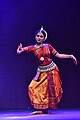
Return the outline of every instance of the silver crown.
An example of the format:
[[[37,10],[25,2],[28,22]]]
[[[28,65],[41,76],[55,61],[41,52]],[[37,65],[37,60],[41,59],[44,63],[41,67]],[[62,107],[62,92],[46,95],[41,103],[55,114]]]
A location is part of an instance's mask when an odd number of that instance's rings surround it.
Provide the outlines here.
[[[40,31],[44,31],[46,35],[44,41],[47,39],[47,33],[43,28],[43,27],[42,25]]]

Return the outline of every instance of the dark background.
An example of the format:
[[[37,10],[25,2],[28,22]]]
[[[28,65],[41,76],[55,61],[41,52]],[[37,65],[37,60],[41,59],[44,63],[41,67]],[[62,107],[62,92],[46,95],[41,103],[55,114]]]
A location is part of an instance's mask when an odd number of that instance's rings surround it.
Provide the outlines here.
[[[37,67],[37,63],[36,59],[32,53],[22,53],[21,55],[17,55],[16,51],[17,47],[20,42],[25,46],[31,45],[36,43],[34,38],[34,34],[37,29],[40,29],[41,26],[44,26],[44,28],[48,33],[48,38],[46,42],[51,44],[59,53],[73,54],[77,59],[78,63],[77,67],[70,59],[63,59],[53,58],[54,61],[58,66],[60,70],[60,74],[63,85],[62,84],[63,90],[63,97],[58,107],[62,109],[64,108],[79,109],[80,107],[80,58],[80,43],[79,45],[80,37],[80,1],[78,0],[46,0],[0,0],[0,109],[28,109],[32,107],[28,96],[28,91],[27,91],[29,83],[30,83],[36,72]]]

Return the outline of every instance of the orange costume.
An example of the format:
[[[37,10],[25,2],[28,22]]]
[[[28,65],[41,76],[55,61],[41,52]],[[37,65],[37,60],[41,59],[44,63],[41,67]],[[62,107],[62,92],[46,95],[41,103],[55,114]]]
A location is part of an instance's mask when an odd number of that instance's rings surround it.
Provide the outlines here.
[[[58,68],[55,63],[54,63],[50,57],[51,53],[52,54],[55,56],[57,52],[51,45],[46,43],[47,44],[42,44],[38,46],[37,44],[35,45],[29,46],[25,48],[27,48],[26,51],[32,51],[37,58],[38,60],[39,65],[37,71],[36,75],[35,76],[31,82],[28,88],[28,91],[31,103],[34,107],[36,109],[49,109],[47,108],[55,109],[57,106],[57,104],[60,100],[62,96],[62,92],[61,81],[59,76],[59,72]]]

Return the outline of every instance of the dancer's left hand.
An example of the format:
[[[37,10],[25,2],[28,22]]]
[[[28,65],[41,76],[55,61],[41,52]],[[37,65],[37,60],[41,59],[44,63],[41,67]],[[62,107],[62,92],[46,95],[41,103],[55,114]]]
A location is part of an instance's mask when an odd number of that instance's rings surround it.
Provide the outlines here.
[[[77,59],[72,55],[71,54],[71,58],[76,65],[77,65]]]

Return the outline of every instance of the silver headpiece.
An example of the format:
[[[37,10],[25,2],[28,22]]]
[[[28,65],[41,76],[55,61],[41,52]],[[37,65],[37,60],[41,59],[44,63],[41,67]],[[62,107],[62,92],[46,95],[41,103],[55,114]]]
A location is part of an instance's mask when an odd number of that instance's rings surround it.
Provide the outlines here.
[[[46,35],[44,41],[47,39],[47,32],[43,29],[43,25],[40,30],[40,31],[44,31],[45,35]]]

